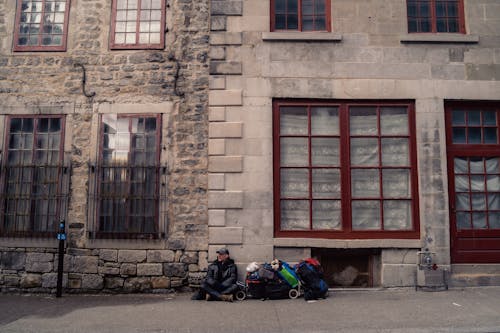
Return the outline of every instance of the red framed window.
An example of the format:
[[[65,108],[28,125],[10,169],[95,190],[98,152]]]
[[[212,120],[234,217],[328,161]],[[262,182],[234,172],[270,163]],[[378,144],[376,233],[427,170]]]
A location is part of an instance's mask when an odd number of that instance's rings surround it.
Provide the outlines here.
[[[271,0],[271,31],[331,31],[331,17],[330,0]]]
[[[8,236],[42,236],[53,237],[57,231],[60,220],[64,218],[64,209],[66,196],[64,192],[63,177],[68,171],[63,165],[63,158],[64,118],[60,116],[12,116],[7,119],[5,158],[2,168],[1,186],[2,190],[1,213],[2,222],[0,226],[0,234]]]
[[[14,37],[14,51],[66,51],[66,46],[67,34],[70,4],[70,0],[17,0],[17,8]]]
[[[432,33],[465,33],[464,13],[463,0],[407,0],[408,33],[423,33],[427,32]]]
[[[97,223],[96,236],[102,238],[156,238],[158,234],[159,159],[160,149],[160,115],[129,115],[103,114],[101,118],[101,144],[99,158],[99,163],[97,167],[98,191]]]
[[[164,49],[165,14],[166,8],[165,0],[113,0],[112,14],[111,41],[110,45],[111,49]]]
[[[312,101],[274,100],[274,159],[275,235],[279,237],[376,238],[418,238],[419,233],[414,112],[414,104],[409,102],[380,102],[352,103],[348,101],[317,102]]]

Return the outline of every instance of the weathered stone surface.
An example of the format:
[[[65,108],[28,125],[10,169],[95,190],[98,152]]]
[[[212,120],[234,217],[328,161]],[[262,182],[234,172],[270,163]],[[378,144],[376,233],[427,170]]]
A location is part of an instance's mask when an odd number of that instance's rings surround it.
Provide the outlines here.
[[[56,288],[57,286],[57,273],[47,273],[42,275],[42,287],[45,288]],[[68,284],[68,274],[63,274],[62,279],[62,285],[64,289]]]
[[[158,263],[146,263],[144,264],[138,264],[137,267],[137,275],[141,276],[150,276],[161,275],[163,270],[162,268],[162,264]]]
[[[1,255],[0,269],[6,269],[19,270],[24,268],[25,264],[26,257],[26,253],[22,252],[2,252]]]
[[[98,290],[103,288],[104,282],[103,277],[97,274],[83,274],[82,279],[82,286],[80,286],[84,289]]]
[[[38,274],[23,274],[20,281],[20,287],[23,288],[31,288],[40,287],[42,284],[42,275]]]
[[[20,277],[16,275],[4,275],[3,278],[3,282],[5,286],[10,286],[15,287],[19,286],[20,281]]]
[[[185,253],[182,257],[181,255],[180,261],[181,263],[192,264],[198,263],[198,253],[196,252],[185,252]]]
[[[182,263],[166,263],[168,264],[163,264],[163,274],[168,277],[185,277],[187,274],[187,268],[186,264]]]
[[[118,257],[118,252],[117,250],[107,249],[101,249],[99,252],[99,259],[102,260],[107,261],[116,262]]]
[[[99,266],[98,269],[98,273],[104,275],[116,275],[120,274],[120,269],[119,267],[103,266]]]
[[[124,283],[124,279],[119,277],[105,277],[104,280],[104,287],[108,289],[119,289],[123,287]]]
[[[243,1],[239,1],[231,0],[233,1],[225,0],[212,0],[211,3],[211,14],[214,15],[227,15],[229,16],[234,15],[238,16],[243,14]]]
[[[72,264],[70,268],[71,273],[72,272],[79,273],[97,273],[98,269],[97,270],[98,264],[98,257],[88,256],[74,256],[72,259]]]
[[[137,265],[133,264],[129,264],[125,263],[126,264],[122,264],[120,268],[120,274],[123,275],[136,275],[137,271]]]
[[[135,277],[133,278],[127,278],[124,283],[123,287],[125,291],[132,292],[139,292],[146,291],[152,289],[152,285],[151,280],[150,278],[140,277]]]
[[[184,249],[186,245],[186,243],[185,239],[177,238],[172,238],[167,240],[167,247],[171,250],[177,250]]]
[[[119,250],[118,253],[118,262],[138,263],[146,261],[147,255],[147,254],[146,250]]]
[[[155,289],[166,289],[170,288],[170,279],[166,277],[152,277],[151,280],[152,288]]]
[[[173,262],[175,253],[171,250],[148,250],[147,253],[147,262],[159,263],[168,262]]]

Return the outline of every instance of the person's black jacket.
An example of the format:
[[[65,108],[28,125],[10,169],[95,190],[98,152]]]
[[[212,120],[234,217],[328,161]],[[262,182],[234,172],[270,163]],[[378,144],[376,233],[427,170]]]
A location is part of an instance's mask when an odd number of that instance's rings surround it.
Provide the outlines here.
[[[213,286],[215,282],[219,282],[223,287],[227,288],[235,284],[237,280],[237,268],[232,259],[228,259],[220,264],[217,259],[209,265],[205,281],[208,285]]]

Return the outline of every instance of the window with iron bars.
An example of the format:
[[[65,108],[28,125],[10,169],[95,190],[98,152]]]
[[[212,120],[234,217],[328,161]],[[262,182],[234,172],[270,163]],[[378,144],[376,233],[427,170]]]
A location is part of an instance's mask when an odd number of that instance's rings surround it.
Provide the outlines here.
[[[54,237],[58,229],[59,221],[65,218],[66,212],[69,182],[69,167],[63,164],[64,116],[29,116],[15,116],[7,118],[6,153],[2,165],[1,190],[1,215],[0,232],[1,236],[26,237]]]
[[[91,177],[94,181],[91,185],[90,191],[95,197],[90,199],[90,216],[93,223],[91,230],[91,236],[97,238],[135,238],[152,239],[162,237],[163,233],[163,226],[160,222],[160,198],[164,197],[164,191],[160,179],[166,170],[159,165],[160,129],[160,116],[103,114],[101,118],[99,159],[97,164],[90,167]]]

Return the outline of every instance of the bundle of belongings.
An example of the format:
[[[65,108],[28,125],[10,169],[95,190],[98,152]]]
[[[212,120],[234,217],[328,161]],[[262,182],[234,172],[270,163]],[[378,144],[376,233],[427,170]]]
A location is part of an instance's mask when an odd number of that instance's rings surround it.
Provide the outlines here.
[[[304,300],[313,300],[321,298],[326,298],[328,291],[328,286],[323,279],[323,271],[319,261],[313,258],[307,258],[309,259],[302,260],[296,265],[295,270],[297,274],[300,278],[304,291]]]
[[[322,278],[322,270],[318,261],[312,258],[309,258],[302,261],[293,268],[286,262],[281,260],[275,259],[270,263],[259,264],[255,262],[251,263],[247,266],[247,274],[240,298],[250,297],[264,299],[296,298],[301,294],[301,290],[304,290],[304,295],[306,300],[325,298],[328,291],[328,287]]]

